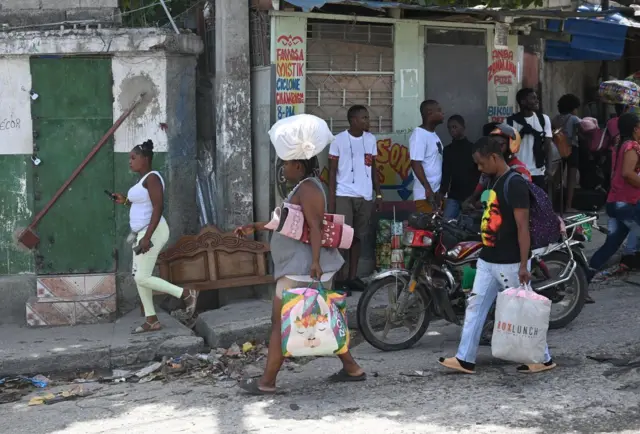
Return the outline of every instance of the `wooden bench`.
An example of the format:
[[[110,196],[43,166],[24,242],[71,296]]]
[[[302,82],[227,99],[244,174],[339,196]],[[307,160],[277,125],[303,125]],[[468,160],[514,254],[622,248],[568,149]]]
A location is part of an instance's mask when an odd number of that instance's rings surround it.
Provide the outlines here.
[[[231,232],[224,233],[214,226],[206,226],[196,235],[183,236],[177,242],[162,253],[158,258],[158,264],[161,278],[177,285],[200,291],[205,291],[268,284],[274,283],[273,277],[268,273],[268,255],[270,249],[268,244],[248,239],[239,238]]]

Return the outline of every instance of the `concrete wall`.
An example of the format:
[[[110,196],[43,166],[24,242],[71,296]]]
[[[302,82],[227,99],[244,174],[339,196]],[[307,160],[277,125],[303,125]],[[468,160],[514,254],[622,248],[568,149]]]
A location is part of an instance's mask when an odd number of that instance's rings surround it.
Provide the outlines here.
[[[542,101],[544,112],[551,116],[557,114],[557,101],[563,94],[572,93],[579,97],[583,105],[581,112],[581,116],[596,116],[596,105],[593,90],[597,88],[599,84],[598,80],[601,66],[601,62],[559,61],[552,62],[546,61],[544,67],[542,86]],[[609,62],[609,72],[613,77],[623,78],[624,66],[621,62]]]
[[[119,21],[118,6],[118,0],[3,0],[0,4],[0,23],[5,23],[12,27],[58,23],[65,21],[95,20],[102,22],[110,22]]]
[[[33,208],[32,169],[33,139],[31,121],[31,79],[29,55],[48,54],[102,53],[106,41],[111,41],[113,81],[113,116],[114,122],[140,93],[146,92],[145,100],[123,124],[114,136],[115,190],[125,194],[137,178],[128,169],[129,153],[133,146],[151,138],[155,145],[154,165],[163,175],[167,184],[165,214],[172,232],[172,241],[184,234],[194,233],[197,229],[197,214],[195,202],[196,144],[195,111],[195,56],[202,48],[202,42],[194,35],[175,36],[160,30],[133,29],[129,30],[24,32],[0,33],[0,146],[0,176],[3,182],[0,194],[0,323],[24,323],[25,301],[36,293],[36,280],[33,253],[16,242],[16,235],[31,222]],[[120,311],[131,309],[137,294],[131,278],[131,247],[124,241],[129,232],[127,209],[118,206],[116,219],[118,261],[117,282]],[[164,46],[166,51],[149,51],[151,46]]]
[[[0,136],[0,177],[2,186],[0,195],[0,323],[24,321],[24,303],[28,297],[35,293],[34,259],[32,254],[15,242],[17,234],[27,226],[32,216],[33,197],[32,190],[32,165],[30,158],[33,151],[33,142],[30,103],[31,77],[28,57],[0,57]]]
[[[136,176],[129,171],[128,165],[129,153],[134,146],[150,139],[154,142],[154,168],[160,171],[166,183],[164,215],[171,228],[170,244],[182,235],[195,233],[197,226],[197,214],[195,204],[195,157],[196,153],[195,106],[195,60],[193,56],[167,55],[163,53],[128,53],[115,56],[112,60],[114,105],[114,119],[118,118],[130,105],[137,96],[145,92],[143,102],[121,126],[114,136],[116,190],[124,193],[137,181]],[[132,252],[125,239],[130,231],[127,208],[117,208],[116,227],[118,250],[118,300],[121,312],[128,310],[136,300],[137,293],[131,274]]]

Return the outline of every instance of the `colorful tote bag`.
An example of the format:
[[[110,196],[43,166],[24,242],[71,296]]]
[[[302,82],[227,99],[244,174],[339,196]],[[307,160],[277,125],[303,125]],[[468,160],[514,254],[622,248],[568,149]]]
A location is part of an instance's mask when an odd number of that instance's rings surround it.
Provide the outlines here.
[[[318,290],[309,287],[288,289],[283,292],[281,315],[282,352],[285,357],[325,356],[345,354],[349,348],[349,331],[346,320],[346,296],[340,293],[325,290],[320,284]]]

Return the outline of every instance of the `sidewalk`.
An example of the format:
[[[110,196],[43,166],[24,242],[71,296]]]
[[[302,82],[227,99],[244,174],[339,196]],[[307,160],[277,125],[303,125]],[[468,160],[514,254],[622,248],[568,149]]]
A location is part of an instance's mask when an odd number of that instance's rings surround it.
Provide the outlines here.
[[[31,328],[7,325],[2,326],[0,340],[0,377],[21,374],[45,374],[55,372],[69,372],[105,368],[113,368],[148,362],[163,356],[173,356],[201,351],[204,346],[203,339],[194,335],[192,331],[167,314],[159,311],[158,316],[164,328],[158,332],[135,335],[131,335],[131,330],[145,322],[137,308],[114,323],[78,326],[47,328]]]

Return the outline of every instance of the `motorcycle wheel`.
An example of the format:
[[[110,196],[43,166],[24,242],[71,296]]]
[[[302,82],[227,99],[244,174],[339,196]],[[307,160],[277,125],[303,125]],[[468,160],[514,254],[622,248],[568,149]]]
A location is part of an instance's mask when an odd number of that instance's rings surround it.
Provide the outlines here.
[[[560,304],[565,302],[566,295],[561,301],[552,304],[549,328],[554,329],[564,328],[570,323],[579,315],[583,308],[585,303],[586,291],[588,287],[588,281],[586,271],[579,262],[571,279],[565,283],[565,292],[571,290],[573,295],[567,307],[563,309],[558,313],[557,310]],[[552,278],[561,272],[566,266],[569,261],[569,256],[562,252],[556,251],[544,257],[545,264],[552,274]],[[554,315],[554,309],[556,309],[556,313]]]
[[[408,349],[421,339],[426,332],[429,325],[431,313],[430,308],[430,299],[424,288],[417,286],[413,294],[407,292],[408,283],[407,279],[390,276],[372,283],[368,286],[360,298],[357,309],[358,326],[365,340],[374,347],[384,352]],[[386,336],[381,335],[374,330],[374,324],[369,316],[376,308],[374,304],[374,296],[385,288],[391,295],[394,291],[396,300],[401,300],[401,296],[416,297],[407,304],[409,308],[417,306],[419,316],[418,321],[413,332],[406,338],[396,342],[386,340]],[[384,318],[376,318],[385,321],[385,329],[388,335],[387,325],[391,322],[393,313],[390,306],[384,311]]]

